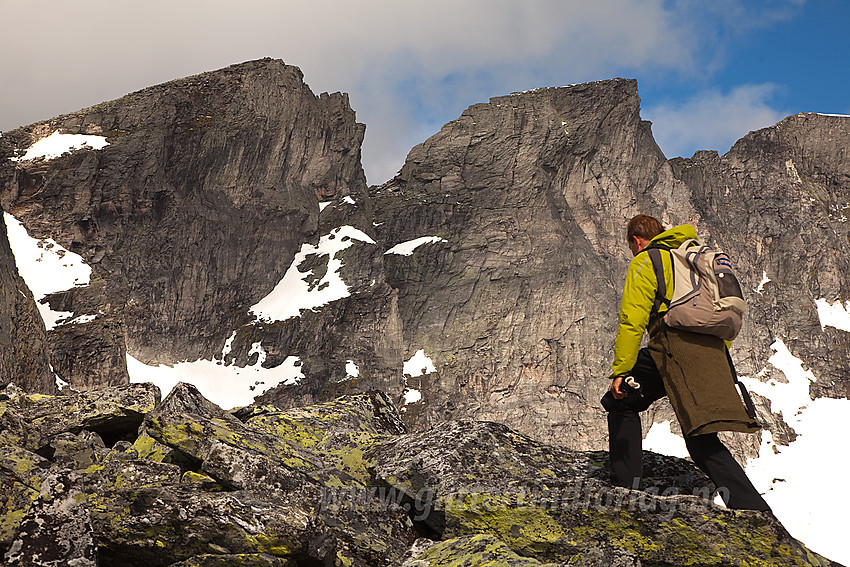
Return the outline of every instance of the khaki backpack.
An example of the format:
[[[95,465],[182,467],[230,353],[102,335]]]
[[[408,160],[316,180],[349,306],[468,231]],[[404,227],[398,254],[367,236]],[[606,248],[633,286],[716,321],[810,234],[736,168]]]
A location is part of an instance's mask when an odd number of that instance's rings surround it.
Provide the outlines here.
[[[655,302],[651,314],[656,315],[662,304],[669,306],[663,317],[664,322],[670,327],[717,336],[725,340],[733,340],[740,332],[746,307],[741,287],[727,255],[708,246],[698,244],[696,240],[689,239],[676,248],[671,248],[658,243],[647,247],[658,283]],[[668,301],[662,259],[662,250],[667,250],[671,255],[673,270],[673,297]]]

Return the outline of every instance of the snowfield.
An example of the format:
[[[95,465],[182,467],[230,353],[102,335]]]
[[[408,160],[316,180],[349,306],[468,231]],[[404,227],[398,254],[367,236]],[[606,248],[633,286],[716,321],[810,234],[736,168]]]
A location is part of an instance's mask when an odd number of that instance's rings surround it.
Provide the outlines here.
[[[67,153],[86,148],[96,150],[100,150],[109,145],[104,136],[72,134],[62,134],[58,130],[49,136],[38,141],[27,149],[25,155],[19,158],[8,158],[12,161],[29,161],[41,158],[47,160],[54,159]]]
[[[21,223],[10,214],[4,213],[7,234],[19,273],[32,292],[47,329],[52,329],[57,325],[71,320],[75,314],[68,312],[60,312],[51,310],[48,304],[41,301],[49,294],[70,289],[77,286],[86,286],[90,284],[91,269],[79,255],[70,252],[49,238],[40,240],[31,237]]]
[[[342,260],[337,257],[337,253],[348,248],[356,241],[375,245],[373,239],[361,231],[350,226],[344,226],[335,229],[329,234],[322,236],[318,245],[303,244],[281,280],[268,295],[250,308],[258,321],[268,322],[281,321],[300,316],[301,310],[315,310],[333,301],[349,296],[349,288],[339,275],[339,271],[342,266]],[[323,277],[317,281],[313,269],[303,272],[298,268],[308,257],[314,255],[326,258],[327,269]]]

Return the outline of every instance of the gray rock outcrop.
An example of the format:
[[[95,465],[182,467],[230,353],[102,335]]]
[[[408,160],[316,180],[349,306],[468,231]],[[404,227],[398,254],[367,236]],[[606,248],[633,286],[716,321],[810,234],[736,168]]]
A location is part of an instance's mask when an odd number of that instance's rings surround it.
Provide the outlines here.
[[[202,397],[194,387],[180,383],[163,402],[149,400],[157,388],[147,385],[102,389],[93,404],[92,392],[38,397],[8,387],[0,397],[0,419],[15,424],[19,435],[0,435],[0,551],[9,565],[90,565],[163,566],[228,565],[433,566],[455,564],[634,566],[694,564],[729,565],[835,565],[797,543],[773,517],[760,512],[727,510],[711,504],[711,483],[688,461],[647,453],[650,487],[645,493],[609,485],[605,453],[575,451],[543,444],[495,422],[449,421],[429,431],[409,433],[387,395],[376,391],[301,408],[249,406],[228,413]],[[129,407],[130,398],[146,400]],[[63,411],[70,403],[77,411]]]
[[[56,384],[50,369],[47,346],[47,338],[44,323],[35,303],[32,293],[19,275],[15,259],[6,236],[6,224],[0,207],[0,385],[4,386],[13,382],[30,391],[46,393],[56,393]]]

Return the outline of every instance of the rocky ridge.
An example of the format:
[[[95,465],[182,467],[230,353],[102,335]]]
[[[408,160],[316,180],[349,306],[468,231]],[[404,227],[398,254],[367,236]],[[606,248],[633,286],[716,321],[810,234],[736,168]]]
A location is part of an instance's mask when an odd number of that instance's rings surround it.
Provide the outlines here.
[[[450,564],[624,566],[698,564],[727,565],[834,565],[796,542],[772,516],[757,512],[733,512],[711,504],[711,483],[687,461],[647,453],[649,488],[645,493],[609,486],[604,453],[573,451],[543,444],[493,422],[449,421],[425,432],[409,433],[391,401],[381,392],[342,397],[318,405],[285,410],[270,406],[247,406],[227,413],[201,396],[194,387],[181,383],[161,402],[155,385],[137,384],[62,396],[29,395],[10,385],[0,395],[0,474],[5,488],[0,497],[0,545],[7,565],[144,565],[148,566],[233,565],[437,566]]]

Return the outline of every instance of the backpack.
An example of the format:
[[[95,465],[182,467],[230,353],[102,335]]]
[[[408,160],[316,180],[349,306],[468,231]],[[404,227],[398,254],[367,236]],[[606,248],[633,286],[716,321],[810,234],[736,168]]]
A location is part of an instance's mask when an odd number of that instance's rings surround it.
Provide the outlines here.
[[[726,254],[705,245],[699,245],[695,239],[689,239],[677,248],[672,248],[659,244],[653,244],[646,248],[651,260],[658,284],[655,301],[651,313],[651,317],[657,314],[662,304],[667,305],[669,310],[663,316],[664,322],[670,327],[717,336],[725,340],[732,340],[737,336],[741,328],[746,307],[741,286],[732,268],[731,262]],[[666,298],[666,285],[661,254],[666,249],[671,255],[673,270],[673,294],[671,300]]]

